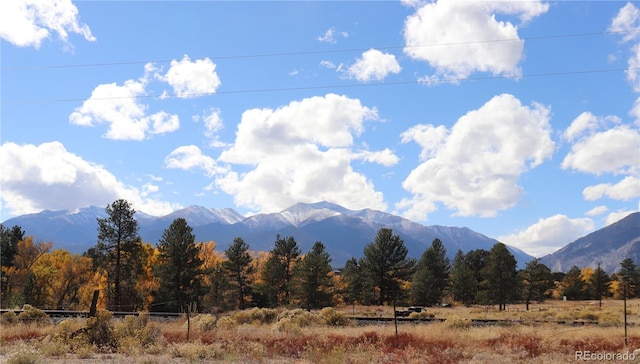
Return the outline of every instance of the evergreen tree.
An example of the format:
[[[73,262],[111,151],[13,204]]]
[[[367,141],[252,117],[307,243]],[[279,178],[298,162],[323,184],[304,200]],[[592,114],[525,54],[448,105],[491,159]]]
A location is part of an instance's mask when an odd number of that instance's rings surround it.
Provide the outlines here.
[[[425,251],[416,266],[416,270],[413,276],[410,295],[414,304],[423,306],[436,304],[441,302],[444,292],[448,285],[448,281],[451,268],[450,261],[446,254],[446,249],[443,244],[439,239],[434,239],[431,246]]]
[[[640,289],[640,275],[638,269],[632,258],[625,258],[620,264],[621,268],[618,272],[618,276],[622,279],[623,288],[626,287],[627,289],[627,298],[633,298],[638,296]]]
[[[138,275],[142,272],[143,267],[142,254],[142,244],[138,232],[138,225],[134,217],[135,211],[126,200],[120,199],[107,206],[105,210],[109,217],[97,219],[98,225],[98,242],[94,251],[96,255],[102,256],[101,261],[108,273],[107,309],[119,311],[129,311],[137,309],[143,302],[135,287]]]
[[[226,293],[229,291],[230,287],[228,271],[223,268],[223,262],[218,262],[203,273],[208,277],[209,284],[206,288],[205,291],[203,303],[214,310],[213,311],[230,307],[235,307],[236,302],[227,302],[227,298]]]
[[[356,302],[363,304],[362,298],[363,290],[363,283],[364,279],[362,271],[357,259],[352,257],[345,264],[345,266],[341,272],[340,279],[344,283],[345,287],[342,293],[345,303],[355,305]]]
[[[611,279],[607,273],[601,267],[599,263],[598,266],[590,278],[588,282],[588,290],[590,299],[596,299],[600,300],[604,297],[610,297],[610,289]]]
[[[366,246],[364,250],[364,255],[361,260],[362,268],[369,283],[378,292],[376,297],[377,304],[381,305],[386,302],[390,303],[403,293],[401,290],[401,282],[410,279],[414,272],[416,263],[415,259],[406,258],[408,251],[404,244],[403,240],[397,235],[393,235],[392,230],[387,228],[381,228],[377,233],[374,241]]]
[[[487,291],[487,286],[483,276],[483,272],[487,264],[489,255],[489,251],[482,249],[470,250],[465,254],[465,258],[471,269],[476,280],[476,285],[477,289],[475,295],[474,302],[482,304],[486,304],[491,301]]]
[[[261,273],[263,281],[268,283],[261,286],[266,302],[270,305],[289,304],[291,296],[291,285],[293,269],[299,259],[300,253],[300,249],[293,237],[282,238],[277,235],[274,249],[271,250],[269,258],[266,261]]]
[[[537,259],[531,260],[533,261],[528,262],[525,268],[519,272],[520,278],[522,282],[522,290],[527,312],[529,309],[529,305],[532,300],[539,302],[542,302],[547,296],[547,291],[554,287],[553,277],[549,268]]]
[[[330,290],[333,285],[332,274],[332,269],[330,264],[331,260],[330,256],[322,242],[318,241],[314,243],[310,252],[304,256],[298,265],[294,268],[295,296],[302,306],[307,309],[312,309],[330,306],[332,297]]]
[[[499,304],[499,310],[506,310],[506,304],[513,301],[517,297],[518,287],[517,271],[516,270],[517,263],[513,255],[511,254],[503,243],[496,243],[492,248],[489,253],[485,267],[482,272],[483,277],[488,291],[487,292],[492,302]]]
[[[252,264],[253,260],[249,252],[249,247],[242,238],[237,237],[225,252],[227,259],[222,264],[223,268],[226,270],[229,282],[235,291],[239,309],[242,310],[245,308],[245,297],[249,292],[249,288],[253,282],[251,278],[254,272],[254,268]]]
[[[13,226],[11,229],[7,228],[0,224],[0,302],[3,307],[7,307],[8,302],[12,292],[13,287],[9,283],[9,278],[7,275],[9,268],[14,266],[14,257],[16,254],[18,242],[25,239],[25,233],[20,226]]]
[[[202,261],[199,248],[195,243],[195,237],[192,233],[192,229],[183,218],[176,218],[163,233],[158,246],[159,257],[154,272],[160,284],[155,297],[153,307],[154,311],[172,312],[187,311],[190,304],[195,303],[203,292],[202,285]]]
[[[585,295],[586,287],[585,283],[582,279],[582,272],[580,268],[574,265],[564,276],[562,282],[562,295],[566,297],[569,300],[582,300]]]
[[[462,250],[458,250],[455,256],[451,270],[450,281],[451,279],[451,290],[454,300],[461,302],[466,305],[473,303],[475,299],[478,287],[478,282],[469,262]]]

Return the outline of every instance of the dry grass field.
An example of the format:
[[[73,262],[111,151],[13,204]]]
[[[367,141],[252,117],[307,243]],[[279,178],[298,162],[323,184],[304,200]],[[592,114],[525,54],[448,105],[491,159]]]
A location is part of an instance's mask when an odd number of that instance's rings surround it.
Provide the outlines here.
[[[587,358],[602,362],[640,362],[640,349],[633,361],[622,355],[640,348],[640,300],[628,301],[628,340],[625,346],[622,301],[605,300],[601,309],[594,301],[568,302],[551,301],[532,305],[528,313],[521,304],[509,306],[507,311],[499,312],[493,307],[477,306],[473,307],[429,308],[428,313],[447,320],[434,323],[400,323],[397,335],[393,323],[380,323],[357,326],[345,316],[392,317],[392,307],[344,307],[313,312],[296,309],[286,310],[253,309],[224,314],[218,318],[211,315],[192,316],[190,336],[188,342],[186,320],[156,321],[144,316],[114,319],[105,310],[93,319],[69,319],[56,323],[47,320],[39,321],[37,311],[27,318],[3,315],[0,330],[0,362],[9,364],[30,363],[281,363],[571,363]],[[481,327],[470,324],[473,318],[501,319],[513,321],[502,325]],[[556,321],[583,322],[587,324],[561,324]]]

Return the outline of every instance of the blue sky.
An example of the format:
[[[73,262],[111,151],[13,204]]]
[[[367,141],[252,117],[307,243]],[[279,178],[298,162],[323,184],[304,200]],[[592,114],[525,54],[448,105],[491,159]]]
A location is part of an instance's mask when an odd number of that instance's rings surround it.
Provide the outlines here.
[[[640,9],[637,2],[599,1],[524,1],[278,2],[84,2],[27,0],[0,2],[1,71],[1,220],[46,209],[72,209],[93,205],[104,206],[118,198],[127,198],[137,210],[158,216],[186,206],[231,207],[244,214],[280,211],[298,202],[330,201],[352,209],[372,208],[396,214],[427,225],[465,226],[541,257],[640,208]]]

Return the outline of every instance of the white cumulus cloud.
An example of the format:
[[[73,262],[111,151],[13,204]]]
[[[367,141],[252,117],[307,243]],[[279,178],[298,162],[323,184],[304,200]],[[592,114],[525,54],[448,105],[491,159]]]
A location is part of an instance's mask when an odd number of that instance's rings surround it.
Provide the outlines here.
[[[514,206],[523,192],[518,183],[519,177],[529,169],[537,166],[552,155],[555,145],[551,137],[551,129],[549,124],[550,110],[545,106],[535,103],[530,106],[522,105],[518,99],[508,93],[494,97],[481,107],[462,116],[449,131],[445,127],[423,126],[414,126],[401,135],[403,142],[415,141],[425,149],[421,153],[422,163],[412,170],[403,183],[403,188],[413,195],[395,205],[408,219],[425,220],[428,214],[437,209],[436,203],[442,203],[457,214],[463,216],[477,215],[486,217],[495,216],[497,212]]]
[[[253,109],[245,111],[237,128],[235,143],[222,153],[217,160],[240,166],[243,172],[234,171],[216,180],[216,185],[223,191],[232,195],[237,205],[261,211],[278,211],[300,201],[307,202],[327,200],[355,209],[366,207],[385,210],[386,206],[382,193],[376,190],[372,182],[365,176],[352,168],[351,162],[356,159],[388,165],[396,164],[397,158],[390,150],[360,152],[352,150],[353,140],[363,132],[365,121],[378,119],[377,110],[362,105],[359,100],[333,94],[320,97],[313,97],[291,102],[276,109]]]
[[[196,146],[192,145],[182,146],[175,149],[165,158],[165,167],[179,169],[188,170],[196,168],[203,170],[207,176],[214,176],[217,174],[226,172],[225,168],[218,166],[217,162],[213,158],[206,155]]]
[[[570,169],[597,175],[605,173],[620,174],[631,174],[636,175],[640,169],[640,154],[637,149],[640,144],[640,133],[638,129],[626,124],[616,125],[609,129],[601,131],[597,129],[581,135],[572,146],[571,150],[565,157],[561,165],[563,169]]]
[[[66,150],[63,144],[57,141],[37,145],[27,144],[21,145],[9,142],[0,146],[0,165],[13,173],[1,173],[0,180],[3,189],[0,198],[3,207],[15,215],[38,212],[44,209],[68,209],[92,205],[103,206],[119,198],[127,199],[137,209],[150,214],[161,215],[168,213],[180,207],[154,197],[159,188],[149,183],[139,188],[123,184],[110,172],[102,166],[85,160],[77,155]]]
[[[382,52],[375,49],[370,49],[362,54],[361,58],[358,58],[355,63],[347,68],[346,73],[349,77],[364,82],[375,80],[379,81],[382,80],[392,73],[397,74],[402,70],[394,55]]]
[[[79,34],[88,41],[95,41],[95,37],[93,36],[89,27],[79,21],[78,10],[71,0],[6,0],[0,2],[0,38],[20,47],[30,47],[39,48],[44,40],[51,37],[52,33],[56,33],[64,43],[68,43],[69,33]]]
[[[221,84],[220,79],[216,72],[216,65],[209,58],[199,59],[192,61],[186,54],[181,61],[172,60],[169,69],[165,75],[158,75],[159,79],[167,82],[173,89],[175,96],[182,98],[190,98],[215,93],[217,89]]]
[[[631,2],[627,2],[619,11],[612,20],[608,30],[612,32],[618,32],[621,38],[623,43],[632,43],[630,51],[630,55],[628,61],[627,78],[635,92],[640,92],[640,41],[640,31],[640,9]]]
[[[143,140],[154,134],[162,134],[172,132],[179,128],[179,117],[162,111],[154,114],[147,114],[147,105],[140,102],[139,97],[147,94],[145,89],[147,82],[144,78],[139,80],[127,80],[121,85],[114,83],[98,85],[92,92],[91,97],[84,102],[82,106],[76,108],[68,118],[72,124],[84,126],[95,126],[99,124],[108,124],[108,130],[104,136],[109,139],[120,140]]]
[[[406,19],[404,27],[405,48],[404,52],[411,58],[428,62],[435,69],[436,74],[425,78],[434,81],[442,79],[455,81],[467,77],[474,72],[489,72],[495,75],[518,77],[521,73],[518,64],[523,57],[524,41],[519,38],[517,25],[497,19],[499,14],[518,15],[521,22],[525,23],[548,11],[549,6],[539,1],[464,1],[440,0],[435,2],[425,3]]]
[[[615,200],[628,200],[640,197],[640,178],[633,176],[628,176],[615,184],[605,183],[587,187],[583,191],[583,196],[585,200],[592,201],[600,199],[605,196]]]
[[[539,219],[538,222],[521,231],[514,234],[498,237],[498,240],[506,244],[517,247],[530,254],[536,257],[541,257],[557,250],[585,235],[594,231],[595,225],[593,221],[589,218],[570,218],[561,214],[545,218]]]

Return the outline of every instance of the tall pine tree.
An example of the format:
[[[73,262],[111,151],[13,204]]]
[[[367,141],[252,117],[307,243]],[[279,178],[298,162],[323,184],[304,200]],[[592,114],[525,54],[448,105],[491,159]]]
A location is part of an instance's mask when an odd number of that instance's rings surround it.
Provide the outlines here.
[[[435,304],[441,303],[445,290],[448,285],[448,281],[451,268],[449,259],[447,256],[446,249],[443,244],[439,239],[434,239],[431,246],[425,251],[417,264],[415,273],[413,276],[411,287],[411,298],[414,304],[424,306],[429,306]]]
[[[478,288],[478,281],[469,261],[464,253],[459,249],[455,256],[451,270],[450,281],[451,279],[451,290],[454,300],[461,302],[466,305],[472,304],[475,300]]]
[[[143,269],[142,244],[138,232],[138,224],[134,217],[135,211],[126,200],[120,199],[107,206],[105,210],[108,216],[104,218],[98,218],[98,243],[93,251],[98,261],[102,264],[101,268],[105,268],[108,274],[107,309],[119,311],[132,311],[138,309],[142,303],[142,299],[135,288],[137,280]]]
[[[300,262],[294,269],[294,285],[295,297],[301,306],[309,310],[319,308],[330,306],[332,297],[331,290],[333,283],[331,274],[332,269],[330,264],[331,260],[330,256],[322,242],[318,241],[314,243],[310,252],[304,256]]]
[[[235,291],[235,300],[238,304],[239,309],[242,310],[245,308],[245,297],[249,292],[249,288],[253,282],[251,278],[254,272],[254,268],[252,264],[253,260],[249,252],[249,246],[242,238],[237,237],[225,252],[227,259],[221,264],[227,273],[228,281]]]
[[[517,264],[515,257],[511,254],[503,243],[496,243],[489,252],[485,268],[483,269],[482,273],[487,289],[488,296],[491,302],[499,304],[499,310],[506,310],[506,304],[513,301],[518,297],[518,293]]]
[[[281,304],[286,305],[290,303],[291,295],[291,286],[293,270],[298,261],[301,252],[297,243],[293,237],[282,238],[277,234],[274,249],[271,250],[270,255],[265,264],[261,272],[262,280],[268,283],[261,286],[264,291],[263,293],[267,304],[271,306]]]
[[[547,291],[554,287],[553,277],[550,269],[538,259],[531,260],[533,261],[528,262],[525,268],[519,272],[520,278],[522,282],[522,296],[525,302],[527,312],[531,301],[543,302],[547,295]]]
[[[361,259],[361,265],[366,278],[369,282],[372,288],[378,292],[376,298],[377,304],[381,305],[392,302],[403,294],[401,285],[403,281],[409,281],[414,272],[416,263],[415,259],[407,258],[408,251],[404,244],[404,241],[397,235],[393,235],[392,229],[382,228],[377,233],[374,241],[366,246],[364,250],[364,255]]]
[[[195,243],[195,238],[192,233],[192,229],[183,218],[176,218],[163,233],[158,246],[159,257],[154,272],[160,284],[152,307],[154,311],[174,312],[189,311],[189,305],[196,303],[203,292],[202,283],[202,261],[199,247]]]

